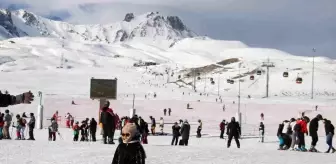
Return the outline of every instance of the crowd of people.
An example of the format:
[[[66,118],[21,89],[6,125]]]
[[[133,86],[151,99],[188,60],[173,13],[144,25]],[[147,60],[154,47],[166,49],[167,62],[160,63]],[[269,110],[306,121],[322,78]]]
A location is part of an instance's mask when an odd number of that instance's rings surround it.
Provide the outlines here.
[[[302,151],[319,152],[316,147],[318,141],[318,137],[319,121],[323,121],[324,125],[325,132],[326,138],[326,142],[328,146],[328,150],[324,153],[330,153],[330,151],[335,154],[336,150],[332,145],[332,142],[334,134],[334,127],[330,120],[324,118],[319,114],[314,118],[311,121],[309,117],[302,115],[303,116],[296,119],[292,118],[289,120],[284,120],[279,126],[277,134],[280,143],[279,146],[279,150],[293,150]],[[310,149],[306,149],[305,139],[305,135],[310,136],[312,140]],[[308,125],[309,122],[309,127]]]

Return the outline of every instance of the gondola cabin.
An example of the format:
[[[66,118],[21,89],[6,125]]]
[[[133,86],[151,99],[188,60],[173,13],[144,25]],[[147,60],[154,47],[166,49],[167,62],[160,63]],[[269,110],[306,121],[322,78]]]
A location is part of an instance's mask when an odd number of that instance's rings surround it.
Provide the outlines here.
[[[261,75],[262,73],[261,69],[260,71],[259,69],[257,72],[257,75]]]
[[[250,80],[254,80],[254,76],[252,74],[250,77]]]
[[[289,75],[289,73],[288,72],[284,72],[283,75],[283,77],[288,77]]]
[[[197,77],[198,80],[201,80],[201,77]]]
[[[190,76],[190,74],[187,74],[188,79]]]
[[[200,76],[200,73],[198,71],[197,75]]]
[[[211,78],[210,77],[210,81],[213,81],[215,79]]]
[[[181,79],[181,75],[178,75],[178,79]]]
[[[234,80],[230,80],[230,84],[234,84]]]
[[[227,79],[227,83],[231,83],[231,80],[229,79]]]
[[[303,80],[301,77],[297,77],[296,82],[297,84],[301,84]]]
[[[214,85],[216,83],[213,81],[211,81],[211,84]]]

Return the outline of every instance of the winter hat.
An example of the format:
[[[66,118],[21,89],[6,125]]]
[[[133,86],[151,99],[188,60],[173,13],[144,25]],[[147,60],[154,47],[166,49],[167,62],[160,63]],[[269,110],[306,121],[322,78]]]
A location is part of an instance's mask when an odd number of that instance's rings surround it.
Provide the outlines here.
[[[125,135],[125,137],[122,137],[124,143],[128,143],[128,142],[132,141],[133,137],[138,133],[137,127],[135,123],[128,123],[123,127],[122,131],[122,135]]]

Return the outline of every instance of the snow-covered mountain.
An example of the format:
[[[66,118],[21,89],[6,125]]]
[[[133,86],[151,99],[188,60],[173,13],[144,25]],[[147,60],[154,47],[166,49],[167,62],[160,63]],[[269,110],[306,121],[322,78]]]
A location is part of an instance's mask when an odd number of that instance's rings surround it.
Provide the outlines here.
[[[157,41],[167,41],[170,43],[184,38],[197,36],[196,34],[186,27],[179,17],[175,16],[163,16],[156,12],[152,12],[137,16],[131,13],[127,13],[123,21],[105,25],[75,25],[64,22],[55,21],[38,16],[33,13],[22,10],[11,11],[7,10],[0,10],[0,39],[6,39],[16,37],[23,37],[27,36],[32,37],[54,37],[68,40],[83,41],[106,43],[112,43],[128,41],[140,39],[140,40]]]

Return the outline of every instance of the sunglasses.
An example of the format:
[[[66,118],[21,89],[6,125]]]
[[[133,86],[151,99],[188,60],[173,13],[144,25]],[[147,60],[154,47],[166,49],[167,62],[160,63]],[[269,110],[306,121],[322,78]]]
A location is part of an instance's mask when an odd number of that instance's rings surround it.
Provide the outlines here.
[[[122,133],[122,135],[121,133],[122,137],[129,137],[130,135],[130,133]]]

